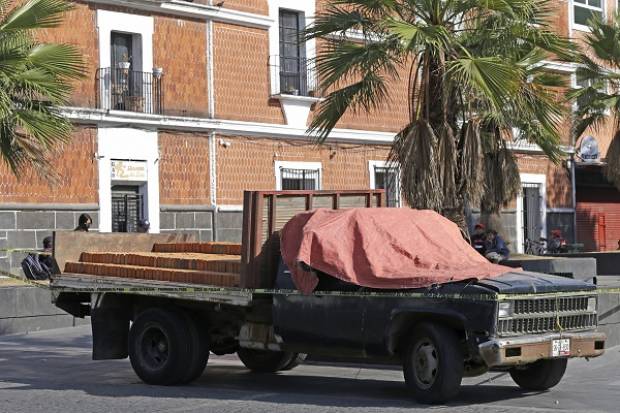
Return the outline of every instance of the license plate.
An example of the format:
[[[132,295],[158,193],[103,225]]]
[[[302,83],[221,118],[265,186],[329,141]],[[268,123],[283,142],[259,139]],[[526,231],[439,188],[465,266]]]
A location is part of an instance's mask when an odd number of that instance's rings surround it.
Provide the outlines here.
[[[570,355],[570,339],[560,339],[556,340],[552,340],[552,357],[561,357]]]

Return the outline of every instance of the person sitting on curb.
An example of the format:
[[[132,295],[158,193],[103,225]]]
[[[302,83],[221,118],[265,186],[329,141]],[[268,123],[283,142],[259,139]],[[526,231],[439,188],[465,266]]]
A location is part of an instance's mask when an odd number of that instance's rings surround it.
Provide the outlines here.
[[[481,223],[477,223],[474,228],[474,232],[471,238],[471,244],[474,249],[484,256],[485,254],[485,226]]]
[[[501,236],[494,230],[490,229],[485,232],[485,256],[490,262],[498,263],[508,258],[510,253],[507,247],[505,242]]]

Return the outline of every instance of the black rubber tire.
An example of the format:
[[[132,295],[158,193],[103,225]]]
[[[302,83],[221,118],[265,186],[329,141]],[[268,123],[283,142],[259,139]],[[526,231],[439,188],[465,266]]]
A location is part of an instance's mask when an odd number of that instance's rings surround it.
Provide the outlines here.
[[[458,336],[454,330],[437,324],[423,323],[414,327],[404,355],[403,371],[406,384],[414,399],[419,403],[430,404],[444,403],[457,396],[459,392],[464,370],[464,359],[462,347]]]
[[[188,314],[184,314],[190,328],[192,347],[190,358],[191,359],[185,376],[179,383],[186,384],[192,382],[201,376],[205,369],[209,358],[209,337],[205,326],[201,323],[199,319]]]
[[[297,356],[297,353],[293,353],[281,351],[255,350],[255,349],[240,348],[237,352],[238,357],[247,368],[254,372],[261,373],[273,373],[282,370],[290,364],[293,363]]]
[[[290,362],[280,369],[282,371],[286,371],[291,370],[296,367],[303,363],[306,359],[307,358],[307,354],[301,353],[293,353],[294,355]]]
[[[158,308],[152,308],[144,311],[137,316],[130,329],[128,340],[128,351],[131,364],[136,374],[147,384],[162,385],[173,385],[181,383],[187,376],[187,369],[192,360],[192,335],[190,326],[185,315],[177,310],[165,310]]]
[[[561,359],[544,359],[520,368],[511,368],[510,373],[512,378],[518,386],[526,390],[541,391],[549,389],[557,385],[561,380],[566,370],[567,364],[567,358]]]

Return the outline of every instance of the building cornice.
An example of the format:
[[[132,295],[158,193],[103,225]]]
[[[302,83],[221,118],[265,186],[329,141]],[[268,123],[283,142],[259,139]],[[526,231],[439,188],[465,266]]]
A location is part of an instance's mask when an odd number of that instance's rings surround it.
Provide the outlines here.
[[[216,119],[174,116],[145,114],[134,112],[71,107],[63,107],[60,111],[63,116],[78,124],[95,124],[101,127],[134,127],[153,130],[162,129],[170,129],[182,131],[201,132],[205,133],[212,132],[223,135],[232,135],[266,137],[286,139],[296,139],[313,140],[314,136],[308,135],[306,128],[297,127],[286,125]],[[332,141],[351,143],[382,144],[391,144],[394,139],[395,133],[386,132],[346,129],[334,129],[328,139]]]
[[[82,0],[87,3],[117,6],[121,6],[143,11],[155,12],[178,16],[194,18],[204,20],[210,20],[241,25],[246,26],[267,29],[274,24],[274,20],[268,16],[259,14],[239,11],[226,8],[192,3],[184,1],[174,0],[167,1],[149,0]]]
[[[63,107],[60,111],[63,116],[78,124],[95,124],[100,127],[133,127],[153,130],[164,129],[205,133],[214,132],[218,134],[232,136],[237,135],[244,136],[313,140],[314,136],[308,134],[307,129],[288,125],[218,119],[145,114],[134,112],[96,109],[76,107]],[[378,144],[393,144],[395,133],[388,132],[347,129],[334,129],[327,139],[331,141],[347,143]],[[544,153],[538,145],[523,141],[506,143],[509,150],[522,153]],[[561,150],[568,154],[574,153],[574,147],[569,145],[561,146]]]

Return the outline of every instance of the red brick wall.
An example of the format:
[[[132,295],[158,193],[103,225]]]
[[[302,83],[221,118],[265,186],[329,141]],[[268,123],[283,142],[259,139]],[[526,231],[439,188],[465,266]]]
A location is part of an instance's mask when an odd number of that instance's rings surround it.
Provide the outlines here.
[[[552,208],[572,208],[572,192],[570,179],[570,175],[563,163],[557,165],[550,161],[545,157],[540,155],[526,154],[517,154],[517,160],[521,173],[540,174],[546,175],[547,207]]]
[[[177,132],[159,132],[159,139],[160,159],[159,164],[160,194],[160,204],[189,205],[210,205],[209,151],[207,134],[197,134]]]
[[[85,64],[85,77],[73,82],[74,88],[74,92],[69,102],[70,106],[95,107],[95,74],[99,65],[98,44],[98,37],[96,32],[95,13],[94,5],[89,5],[77,2],[74,2],[75,8],[65,14],[63,21],[59,27],[51,29],[44,29],[37,32],[37,36],[40,41],[50,43],[63,43],[75,46],[82,53]]]
[[[264,30],[220,23],[214,23],[214,50],[215,58],[214,62],[215,92],[215,110],[217,118],[283,124],[284,120],[281,108],[278,101],[270,99],[270,85],[268,61],[269,57],[268,32]]]
[[[167,114],[194,116],[206,116],[208,109],[206,46],[206,26],[204,22],[165,16],[156,15],[154,19],[153,51],[154,67],[162,67],[164,71],[163,83],[164,101],[164,109]]]
[[[322,189],[361,189],[370,188],[368,160],[386,160],[390,148],[385,145],[353,145],[327,144],[318,147],[309,142],[290,141],[262,138],[232,137],[222,136],[232,144],[228,147],[217,146],[217,181],[218,189],[217,198],[219,204],[242,204],[244,190],[274,190],[276,186],[274,165],[274,161],[322,162]]]
[[[222,7],[237,10],[246,12],[266,15],[269,13],[269,9],[268,0],[225,0]],[[213,4],[219,2],[214,0]],[[313,1],[311,0],[302,0],[305,1]]]
[[[49,183],[42,179],[30,168],[25,168],[19,181],[3,163],[0,166],[0,202],[5,203],[98,203],[98,175],[97,162],[93,159],[96,151],[96,129],[84,127],[75,130],[71,141],[63,147],[59,148],[59,153],[54,162],[54,172],[58,173],[59,181],[54,183]]]

